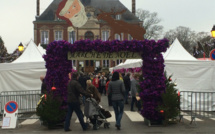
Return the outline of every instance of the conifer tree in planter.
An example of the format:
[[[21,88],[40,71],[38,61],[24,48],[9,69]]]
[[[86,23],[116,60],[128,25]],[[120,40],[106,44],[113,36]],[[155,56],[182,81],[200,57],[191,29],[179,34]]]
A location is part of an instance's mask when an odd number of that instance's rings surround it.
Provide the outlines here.
[[[163,114],[164,120],[164,124],[168,124],[169,120],[169,119],[173,119],[177,117],[179,115],[180,111],[180,99],[177,92],[178,91],[175,87],[176,85],[177,84],[173,82],[171,76],[172,78],[172,75],[168,77],[165,71],[165,75],[166,81],[165,79],[166,88],[164,93],[162,93],[162,104],[158,106],[158,110]]]
[[[62,99],[58,96],[57,96],[52,93],[50,93],[41,97],[41,100],[38,104],[36,113],[39,117],[40,115],[40,120],[44,123],[41,123],[49,128],[53,128],[60,124],[61,123],[65,120],[66,112],[65,108],[62,108],[62,103],[63,103]]]

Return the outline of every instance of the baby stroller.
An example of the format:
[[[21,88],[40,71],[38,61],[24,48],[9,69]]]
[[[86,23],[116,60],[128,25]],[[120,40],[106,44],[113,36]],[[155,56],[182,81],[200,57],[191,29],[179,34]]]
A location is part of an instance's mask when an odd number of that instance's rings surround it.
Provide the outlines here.
[[[105,111],[104,109],[100,107],[94,98],[87,98],[85,102],[84,113],[85,116],[90,119],[90,121],[93,125],[93,129],[95,130],[99,129],[99,128],[102,124],[103,122],[104,124],[104,128],[109,128],[110,124],[106,119],[111,117],[111,115],[109,111]]]

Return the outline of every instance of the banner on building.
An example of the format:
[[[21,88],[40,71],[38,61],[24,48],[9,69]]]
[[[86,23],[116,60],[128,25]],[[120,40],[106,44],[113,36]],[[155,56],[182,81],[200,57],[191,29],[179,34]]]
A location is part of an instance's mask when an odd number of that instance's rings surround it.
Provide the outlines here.
[[[101,53],[94,51],[90,52],[73,52],[75,53],[68,52],[68,60],[101,60],[114,59],[112,60],[117,59],[141,59],[141,57],[140,53],[136,52],[132,52],[124,51],[109,53],[111,52],[103,52]]]

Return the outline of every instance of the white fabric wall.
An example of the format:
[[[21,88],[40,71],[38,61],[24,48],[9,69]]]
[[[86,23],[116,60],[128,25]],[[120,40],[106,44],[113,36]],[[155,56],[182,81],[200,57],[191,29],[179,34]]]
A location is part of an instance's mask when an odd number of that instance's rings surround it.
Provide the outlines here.
[[[45,62],[31,62],[29,63],[4,63],[0,64],[0,92],[5,91],[13,91],[32,90],[38,90],[42,87],[41,86],[40,76],[46,74]]]
[[[168,75],[169,75],[173,74],[172,78],[176,81],[177,85],[177,88],[181,91],[192,91],[211,92],[209,91],[215,92],[215,62],[213,61],[173,61],[167,60],[169,61],[165,61],[165,70],[166,70]]]

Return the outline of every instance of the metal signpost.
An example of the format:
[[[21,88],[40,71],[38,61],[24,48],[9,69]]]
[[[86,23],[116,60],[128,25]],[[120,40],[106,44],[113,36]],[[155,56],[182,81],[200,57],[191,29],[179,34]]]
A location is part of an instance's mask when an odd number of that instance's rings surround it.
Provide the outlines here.
[[[7,102],[4,108],[4,113],[2,125],[2,129],[9,129],[16,128],[17,124],[18,110],[18,104],[14,101],[11,101]]]

